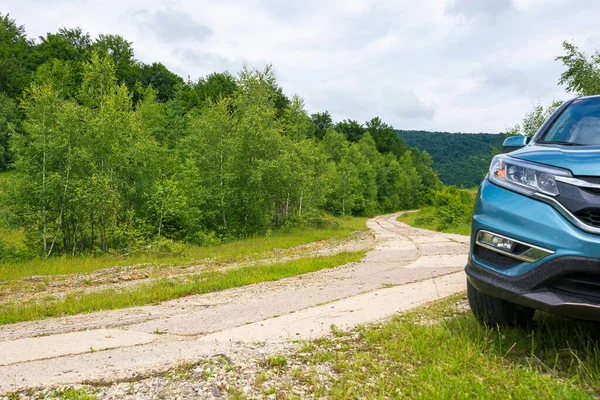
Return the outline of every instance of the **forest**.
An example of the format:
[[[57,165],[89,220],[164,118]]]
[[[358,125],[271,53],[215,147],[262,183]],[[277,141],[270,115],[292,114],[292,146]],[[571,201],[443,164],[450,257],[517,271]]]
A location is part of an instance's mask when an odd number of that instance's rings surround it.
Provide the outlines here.
[[[502,144],[505,138],[504,134],[493,134],[479,133],[475,134],[419,131],[398,130],[398,135],[407,145],[427,152],[433,160],[433,169],[438,173],[441,180],[444,184],[467,188],[472,188],[479,185],[488,171],[489,165],[494,155],[501,152]]]
[[[119,35],[103,34],[93,39],[81,29],[64,29],[33,39],[11,16],[0,14],[0,170],[9,184],[0,189],[0,227],[23,230],[28,251],[34,256],[122,253],[154,243],[189,243],[202,245],[229,238],[268,233],[273,229],[321,223],[326,214],[364,216],[416,207],[431,200],[433,191],[443,186],[432,168],[432,159],[426,152],[408,148],[392,127],[376,117],[364,123],[348,120],[335,122],[327,111],[309,114],[300,96],[287,96],[277,81],[271,66],[256,68],[242,65],[238,73],[215,72],[195,80],[184,80],[159,62],[146,64],[135,59],[133,44]],[[0,239],[0,257],[10,255],[9,246]]]

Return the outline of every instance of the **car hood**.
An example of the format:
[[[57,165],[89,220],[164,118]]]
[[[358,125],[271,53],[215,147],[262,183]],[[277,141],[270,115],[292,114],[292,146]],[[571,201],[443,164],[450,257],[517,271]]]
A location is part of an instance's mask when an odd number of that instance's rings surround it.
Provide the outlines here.
[[[509,154],[510,156],[528,161],[544,164],[570,170],[576,176],[600,176],[600,146],[569,147],[556,145],[530,145]]]

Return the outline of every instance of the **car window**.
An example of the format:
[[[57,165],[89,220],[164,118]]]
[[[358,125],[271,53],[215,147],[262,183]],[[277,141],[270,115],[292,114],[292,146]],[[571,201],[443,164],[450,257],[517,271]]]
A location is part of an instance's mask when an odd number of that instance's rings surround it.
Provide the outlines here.
[[[600,145],[600,98],[589,98],[585,99],[579,99],[570,104],[561,114],[552,125],[543,138],[541,143],[548,142],[562,142],[577,145]]]

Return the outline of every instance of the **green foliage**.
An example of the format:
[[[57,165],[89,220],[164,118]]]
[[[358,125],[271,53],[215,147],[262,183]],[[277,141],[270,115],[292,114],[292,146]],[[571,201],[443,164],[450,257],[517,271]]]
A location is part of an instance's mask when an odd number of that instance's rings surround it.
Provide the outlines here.
[[[120,35],[108,34],[100,34],[92,45],[92,49],[100,54],[107,55],[111,58],[115,69],[115,75],[119,83],[124,83],[128,88],[132,92],[139,74],[139,67],[134,57],[134,51],[132,46],[132,42],[128,41]]]
[[[432,167],[439,175],[439,179],[445,184],[460,187],[471,187],[478,186],[487,172],[493,155],[501,151],[504,135],[498,134],[475,134],[419,131],[408,131],[400,130],[396,132],[408,146],[427,152],[433,162]]]
[[[446,188],[430,192],[429,194],[430,205],[416,212],[406,213],[400,216],[398,220],[413,226],[428,229],[461,234],[465,235],[469,235],[474,203],[474,192],[454,187],[444,187]]]
[[[328,111],[320,113],[315,113],[311,114],[311,119],[315,127],[315,136],[320,139],[322,139],[328,129],[333,127],[333,121],[331,116]]]
[[[244,67],[235,78],[228,73],[214,73],[195,82],[186,82],[159,63],[144,65],[135,60],[132,43],[118,35],[100,35],[94,40],[80,28],[49,33],[37,44],[27,41],[24,30],[7,17],[2,17],[6,39],[0,46],[36,62],[26,65],[24,87],[0,94],[0,170],[13,166],[14,177],[0,204],[12,228],[21,227],[30,253],[39,256],[109,253],[118,254],[146,251],[180,252],[177,243],[211,244],[234,237],[262,234],[278,228],[307,225],[322,218],[324,214],[365,216],[419,206],[440,183],[431,166],[432,160],[426,153],[407,149],[392,127],[375,117],[363,125],[353,120],[334,124],[329,113],[308,115],[301,97],[288,98],[278,84],[271,65],[262,70]]]
[[[0,92],[6,93],[10,96],[15,96],[21,93],[29,84],[31,68],[34,62],[32,49],[33,43],[26,36],[24,27],[17,25],[16,21],[11,19],[9,15],[0,13]]]
[[[242,260],[264,259],[282,256],[281,250],[313,242],[331,239],[337,240],[348,239],[355,231],[365,230],[366,218],[339,218],[326,216],[308,220],[306,226],[288,228],[274,231],[267,235],[255,236],[242,239],[217,240],[213,243],[203,243],[199,245],[188,244],[183,254],[168,253],[163,255],[154,249],[143,248],[138,251],[122,255],[116,259],[110,255],[98,256],[87,255],[73,258],[66,255],[44,259],[24,259],[11,262],[0,260],[0,274],[4,281],[14,281],[26,277],[37,275],[52,277],[58,275],[83,274],[108,268],[161,265],[191,266],[206,263],[228,264]],[[9,246],[18,247],[23,241],[18,231],[0,230],[0,236]]]
[[[530,111],[526,113],[524,118],[521,124],[517,124],[512,128],[507,129],[506,136],[515,136],[520,135],[532,137],[536,134],[539,129],[543,124],[562,103],[562,101],[553,101],[549,106],[543,107],[539,102]]]
[[[438,222],[438,229],[443,231],[462,224],[469,223],[473,212],[474,200],[472,196],[466,191],[457,189],[454,187],[448,187],[436,192],[433,198],[433,205],[436,211],[435,216]]]
[[[42,64],[54,59],[64,61],[83,61],[88,59],[92,45],[92,41],[89,34],[83,32],[81,28],[71,29],[62,28],[56,33],[49,33],[44,37],[39,37],[40,41],[36,48],[37,63]]]
[[[162,102],[166,102],[175,98],[179,87],[183,83],[183,79],[170,71],[161,63],[154,63],[150,65],[145,64],[141,66],[139,76],[139,81],[144,88],[150,86],[157,90],[157,99]]]
[[[600,94],[600,52],[596,50],[590,58],[571,43],[564,41],[563,46],[565,54],[555,59],[561,61],[566,68],[566,71],[562,73],[559,84],[565,85],[567,91],[581,96],[588,96]]]
[[[0,92],[0,171],[5,171],[8,167],[11,160],[11,155],[8,148],[9,139],[13,132],[19,132],[21,127],[21,118],[16,101],[5,94]]]

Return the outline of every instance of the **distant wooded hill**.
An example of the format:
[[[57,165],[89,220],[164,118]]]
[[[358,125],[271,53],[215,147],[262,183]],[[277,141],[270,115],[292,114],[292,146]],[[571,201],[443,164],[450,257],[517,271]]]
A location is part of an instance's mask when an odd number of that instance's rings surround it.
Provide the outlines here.
[[[407,146],[427,151],[432,157],[434,170],[438,172],[440,178],[444,184],[462,187],[474,187],[480,184],[488,169],[492,156],[500,151],[504,138],[503,134],[488,134],[484,133],[476,134],[397,130],[398,134]]]

